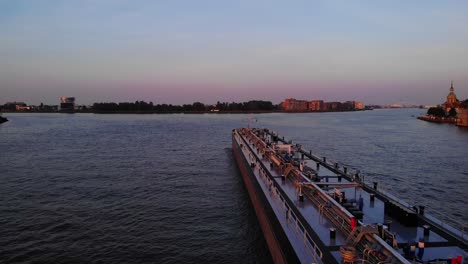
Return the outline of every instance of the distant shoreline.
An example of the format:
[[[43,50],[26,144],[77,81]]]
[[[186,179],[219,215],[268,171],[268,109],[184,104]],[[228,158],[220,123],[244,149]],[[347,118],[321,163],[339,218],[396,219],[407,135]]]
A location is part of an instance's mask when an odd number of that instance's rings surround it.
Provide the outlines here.
[[[270,110],[253,110],[249,111],[245,110],[233,111],[166,111],[162,112],[152,111],[80,111],[70,112],[48,111],[5,111],[1,113],[48,113],[69,114],[78,113],[101,114],[256,114],[279,113],[322,113],[345,112],[356,112],[373,110],[375,109],[357,109],[355,110],[327,111],[292,111]]]

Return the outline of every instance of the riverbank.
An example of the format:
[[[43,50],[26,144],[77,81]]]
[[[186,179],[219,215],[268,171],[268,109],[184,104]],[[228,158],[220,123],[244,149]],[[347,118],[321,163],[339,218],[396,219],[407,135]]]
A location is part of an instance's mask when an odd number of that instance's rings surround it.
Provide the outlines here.
[[[244,110],[222,111],[79,111],[71,112],[49,111],[3,111],[6,113],[68,113],[66,114],[75,113],[82,113],[105,114],[254,114],[277,113],[321,113],[344,112],[353,112],[373,110],[374,109],[355,109],[357,110],[325,111],[294,111],[272,110]]]
[[[460,127],[468,127],[468,109],[458,109],[458,113],[456,118],[452,117],[440,117],[429,115],[424,115],[417,117],[417,119],[429,122],[438,123],[447,123],[456,125]]]
[[[456,119],[451,117],[448,118],[444,117],[438,117],[430,115],[423,115],[418,117],[417,118],[417,119],[429,122],[438,123],[447,123],[456,124]]]

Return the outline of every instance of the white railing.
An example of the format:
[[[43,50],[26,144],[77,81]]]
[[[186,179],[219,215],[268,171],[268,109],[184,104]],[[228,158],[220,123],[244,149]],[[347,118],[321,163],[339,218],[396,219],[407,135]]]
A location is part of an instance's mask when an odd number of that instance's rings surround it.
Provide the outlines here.
[[[266,172],[264,167],[260,166],[258,170],[261,177],[265,184],[269,186],[270,191],[270,195],[275,196],[273,200],[283,209],[287,218],[287,222],[295,225],[294,229],[297,235],[299,235],[302,239],[303,245],[306,250],[312,257],[315,262],[317,262],[317,255],[320,259],[323,257],[323,253],[311,237],[306,228],[293,211],[288,203],[286,198],[280,192],[275,185],[275,181],[271,179],[271,176]],[[248,150],[249,158],[253,158],[249,155],[253,155],[257,167],[259,163],[263,165],[262,162],[243,137],[239,136],[236,131],[236,139],[239,143],[240,137],[244,143],[248,146]]]
[[[292,222],[296,225],[294,229],[297,234],[303,238],[303,244],[305,248],[313,257],[316,262],[316,256],[319,256],[319,258],[323,258],[323,253],[317,245],[310,236],[305,227],[287,203],[287,201],[275,185],[273,180],[266,173],[263,168],[259,168],[260,175],[264,177],[262,178],[265,183],[271,187],[270,194],[277,197],[277,199],[272,199],[279,204],[284,211],[288,222]]]
[[[467,225],[458,221],[457,220],[437,212],[433,211],[431,211],[429,215],[426,208],[426,212],[425,214],[426,218],[433,222],[434,224],[443,228],[443,229],[448,231],[459,238],[466,243],[467,241],[468,243],[468,230]]]

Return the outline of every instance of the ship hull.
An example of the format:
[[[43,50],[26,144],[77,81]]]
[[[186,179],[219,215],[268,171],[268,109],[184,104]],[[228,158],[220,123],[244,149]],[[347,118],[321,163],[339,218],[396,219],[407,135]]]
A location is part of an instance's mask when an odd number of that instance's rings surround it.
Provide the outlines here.
[[[258,220],[269,249],[273,262],[278,264],[285,263],[300,263],[300,262],[288,240],[277,218],[264,193],[256,179],[249,164],[234,137],[232,140],[232,147],[235,160],[243,179],[244,184],[246,188],[255,211]]]

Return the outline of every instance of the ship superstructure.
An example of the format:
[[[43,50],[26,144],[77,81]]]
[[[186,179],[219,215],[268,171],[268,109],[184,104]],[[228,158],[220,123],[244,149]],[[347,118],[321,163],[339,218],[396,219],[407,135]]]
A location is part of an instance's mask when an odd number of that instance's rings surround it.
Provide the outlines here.
[[[232,137],[233,152],[258,218],[273,259],[275,263],[463,263],[467,253],[466,231],[452,228],[426,213],[424,207],[410,205],[381,190],[377,183],[369,182],[357,171],[302,149],[300,145],[287,141],[268,129],[243,128],[233,130]]]

